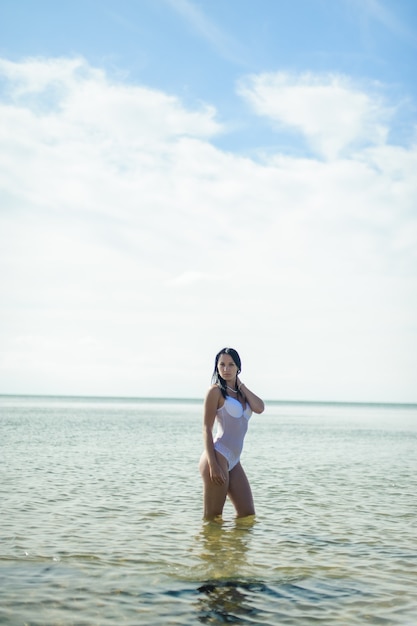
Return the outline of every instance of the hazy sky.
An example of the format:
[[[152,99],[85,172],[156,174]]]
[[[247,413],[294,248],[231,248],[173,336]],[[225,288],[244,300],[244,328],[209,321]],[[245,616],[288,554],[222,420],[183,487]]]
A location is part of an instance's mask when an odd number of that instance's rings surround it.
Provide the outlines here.
[[[417,402],[417,2],[411,0],[50,0],[0,0],[0,288],[0,393],[202,397],[209,385],[215,352],[228,344],[238,349],[243,361],[242,379],[265,399]]]

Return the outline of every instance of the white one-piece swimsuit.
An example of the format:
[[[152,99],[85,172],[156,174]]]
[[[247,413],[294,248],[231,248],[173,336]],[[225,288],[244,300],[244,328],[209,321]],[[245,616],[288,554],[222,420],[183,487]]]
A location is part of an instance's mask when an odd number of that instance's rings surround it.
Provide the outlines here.
[[[248,422],[253,412],[248,405],[243,409],[242,404],[237,400],[231,397],[227,396],[222,407],[217,410],[216,417],[216,424],[217,428],[214,440],[214,448],[227,459],[229,472],[235,467],[239,461],[243,446],[243,442],[248,428]]]

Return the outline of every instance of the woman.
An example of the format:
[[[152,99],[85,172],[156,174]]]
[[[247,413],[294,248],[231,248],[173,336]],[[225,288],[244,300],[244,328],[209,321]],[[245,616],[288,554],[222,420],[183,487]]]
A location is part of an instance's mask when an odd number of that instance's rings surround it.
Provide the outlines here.
[[[216,356],[211,386],[206,395],[204,406],[204,422],[203,427],[204,449],[200,462],[200,470],[204,483],[204,518],[210,520],[222,515],[225,499],[228,495],[235,508],[237,517],[254,516],[255,510],[250,485],[240,462],[240,456],[243,446],[243,442],[252,412],[260,414],[264,409],[264,402],[240,381],[241,361],[238,352],[231,348],[224,348]],[[216,419],[217,431],[213,440],[213,427]]]

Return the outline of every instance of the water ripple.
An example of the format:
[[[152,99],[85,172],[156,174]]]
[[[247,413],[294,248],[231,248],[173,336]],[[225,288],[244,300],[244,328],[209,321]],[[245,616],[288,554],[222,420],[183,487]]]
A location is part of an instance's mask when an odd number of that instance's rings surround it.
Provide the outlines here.
[[[243,461],[255,495],[257,517],[234,521],[232,508],[227,504],[223,523],[201,522],[201,484],[197,469],[201,440],[200,406],[191,404],[125,403],[41,403],[38,399],[33,407],[15,402],[1,418],[2,440],[0,495],[2,502],[0,564],[0,622],[12,626],[58,626],[156,625],[234,624],[275,626],[322,623],[326,626],[361,626],[365,623],[408,626],[415,623],[417,574],[416,497],[417,490],[416,437],[417,413],[373,409],[368,414],[363,407],[336,409],[303,406],[295,412],[279,406],[252,424]]]

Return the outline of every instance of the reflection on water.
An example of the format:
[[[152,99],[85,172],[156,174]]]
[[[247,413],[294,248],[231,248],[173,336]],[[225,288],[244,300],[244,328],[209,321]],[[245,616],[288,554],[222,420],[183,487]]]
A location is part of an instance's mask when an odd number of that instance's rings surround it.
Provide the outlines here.
[[[259,610],[251,606],[251,597],[255,591],[263,590],[263,585],[258,585],[255,583],[241,583],[234,581],[227,581],[222,583],[202,585],[198,590],[203,596],[197,601],[198,618],[201,623],[254,623],[254,618],[259,614]]]
[[[245,617],[250,618],[251,624],[257,610],[251,606],[250,599],[254,592],[263,587],[262,583],[251,582],[244,576],[248,569],[247,564],[247,555],[252,537],[252,532],[256,522],[255,516],[236,520],[232,525],[226,523],[221,520],[213,522],[205,522],[199,537],[199,557],[203,563],[204,581],[197,589],[199,595],[196,604],[198,618],[201,623],[245,623]]]
[[[221,520],[204,523],[199,539],[200,546],[199,557],[203,562],[207,580],[240,578],[245,569],[247,553],[252,536],[252,531],[256,523],[255,515],[247,518],[242,518],[228,523]]]

